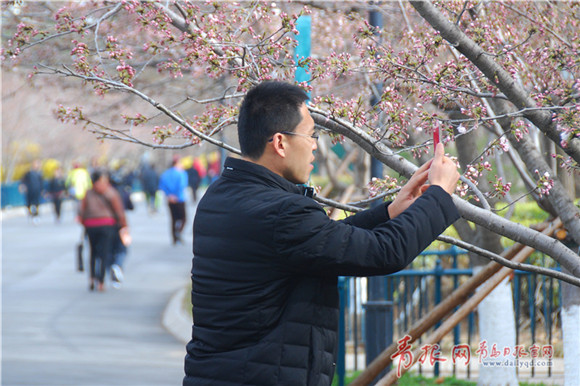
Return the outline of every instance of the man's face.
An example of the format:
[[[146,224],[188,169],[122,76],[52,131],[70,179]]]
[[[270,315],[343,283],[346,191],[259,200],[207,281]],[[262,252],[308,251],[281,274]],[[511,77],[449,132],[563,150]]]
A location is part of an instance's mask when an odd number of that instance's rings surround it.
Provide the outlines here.
[[[314,126],[314,121],[309,112],[305,103],[300,108],[302,119],[293,132],[296,135],[287,134],[283,134],[286,138],[286,142],[288,145],[286,161],[286,169],[283,176],[288,180],[297,184],[306,183],[314,167],[313,163],[315,159],[314,152],[317,148],[317,140],[311,137],[315,133]]]

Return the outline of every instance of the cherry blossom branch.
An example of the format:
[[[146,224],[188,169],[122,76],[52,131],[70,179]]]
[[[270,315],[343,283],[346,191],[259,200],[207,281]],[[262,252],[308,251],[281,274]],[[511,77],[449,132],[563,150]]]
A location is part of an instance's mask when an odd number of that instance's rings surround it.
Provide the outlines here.
[[[495,121],[499,119],[506,118],[526,117],[526,113],[535,112],[551,111],[564,110],[570,108],[567,106],[545,106],[541,107],[534,107],[524,108],[516,111],[488,117],[473,118],[457,119],[438,119],[443,122],[447,122],[455,124],[459,124],[469,122],[482,122]],[[477,96],[476,92],[473,96]]]
[[[508,155],[523,181],[528,188],[535,188],[536,185],[529,175],[526,171],[522,161],[518,154],[514,151],[513,146],[506,150]],[[486,108],[487,113],[492,123],[492,127],[497,137],[502,136],[505,132],[497,120],[509,117],[504,114],[498,116],[489,102],[483,98],[482,102]],[[456,60],[459,60],[457,52],[453,47],[449,47],[449,50]],[[472,76],[470,82],[476,91],[479,91],[479,88]]]
[[[45,43],[50,40],[57,38],[78,32],[74,30],[69,30],[46,36],[39,40],[28,44],[20,48],[21,51],[28,49],[41,44]],[[117,13],[118,13],[119,9],[122,5],[121,2],[117,5],[106,6],[100,9],[105,9],[113,7],[114,12],[108,11],[101,19],[107,18],[111,17]],[[94,23],[83,27],[84,30],[88,30],[94,28],[98,23]]]
[[[40,66],[51,71],[55,74],[59,74],[68,77],[75,77],[90,82],[98,82],[113,88],[131,93],[139,97],[159,110],[169,117],[174,121],[199,138],[236,154],[241,154],[240,150],[234,147],[201,132],[192,127],[186,120],[179,116],[162,104],[132,87],[117,81],[105,79],[94,75],[89,76],[76,73],[65,66],[66,71],[42,65]]]
[[[511,75],[491,58],[472,40],[440,13],[438,9],[428,0],[420,1],[412,0],[411,4],[424,19],[445,39],[474,64],[487,77],[489,81],[503,92],[515,106],[521,109],[533,108],[537,105],[526,92]],[[561,219],[574,241],[580,245],[580,212],[566,192],[559,180],[555,179],[553,188],[547,197]],[[580,139],[574,138],[568,141],[568,146],[562,147],[556,125],[551,113],[541,111],[527,112],[524,116],[543,132],[565,152],[577,162],[580,162]],[[542,175],[549,174],[551,169],[535,146],[526,135],[518,140],[511,141],[514,146],[524,161],[528,170]],[[569,260],[559,262],[576,275],[580,275],[580,258],[576,255]]]
[[[95,31],[94,32],[94,38],[95,50],[98,56],[98,59],[104,72],[111,78],[107,72],[101,57],[99,47],[98,38],[99,34],[98,31],[102,21],[107,19],[107,18],[116,14],[123,5],[122,3],[118,3],[112,10],[108,12],[97,20],[94,24]]]
[[[197,32],[199,32],[200,28],[190,23],[187,23],[186,20],[178,15],[170,9],[161,4],[156,2],[152,4],[162,11],[170,18],[172,25],[178,29],[183,32],[187,32],[195,34]],[[216,41],[211,39],[207,39],[212,49],[218,56],[225,57],[225,53],[217,46],[219,45]],[[239,58],[230,58],[229,61],[231,66],[235,68],[245,68],[246,66],[243,61],[243,59],[238,57]],[[249,81],[255,84],[256,80],[255,77],[249,74]]]
[[[143,141],[133,136],[128,134],[123,130],[114,129],[103,126],[95,122],[87,120],[87,124],[97,125],[103,127],[103,130],[89,129],[89,132],[100,135],[99,139],[119,140],[120,141],[136,144],[155,149],[178,150],[188,148],[194,145],[189,141],[180,145],[153,144],[153,143]]]
[[[528,94],[512,77],[510,73],[494,61],[492,57],[485,55],[485,51],[456,26],[445,17],[441,13],[429,0],[410,0],[411,4],[424,19],[436,30],[440,32],[442,37],[466,57],[486,76],[488,80],[507,96],[512,103],[520,109],[536,109],[536,103]],[[562,146],[560,135],[556,123],[552,118],[552,114],[548,112],[535,110],[526,110],[525,117],[535,125],[577,162],[580,162],[580,138],[570,138],[566,147]]]
[[[550,28],[545,26],[541,26],[543,27],[541,28],[547,31],[555,37],[561,42],[569,48],[574,48],[571,43],[570,43]],[[517,9],[514,8],[508,4],[502,2],[501,5],[502,6],[507,8],[521,16],[525,18],[533,23],[537,23],[538,21],[531,18],[527,15]]]

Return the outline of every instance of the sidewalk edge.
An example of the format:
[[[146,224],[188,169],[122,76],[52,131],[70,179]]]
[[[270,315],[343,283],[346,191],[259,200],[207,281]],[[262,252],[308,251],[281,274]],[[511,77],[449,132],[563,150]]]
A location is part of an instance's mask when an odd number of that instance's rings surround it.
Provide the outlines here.
[[[186,286],[177,291],[173,294],[164,310],[162,317],[162,326],[178,340],[186,344],[191,338],[192,321],[190,316],[185,311],[183,308],[183,300],[188,292],[188,287]]]

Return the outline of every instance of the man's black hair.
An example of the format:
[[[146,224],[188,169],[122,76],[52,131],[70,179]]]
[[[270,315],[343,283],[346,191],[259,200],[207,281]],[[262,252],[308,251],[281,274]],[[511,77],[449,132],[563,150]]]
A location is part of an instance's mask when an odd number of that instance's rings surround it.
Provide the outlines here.
[[[240,108],[238,120],[238,136],[242,155],[254,159],[259,158],[263,153],[267,142],[275,133],[283,131],[293,132],[302,119],[300,107],[309,97],[303,89],[293,84],[279,81],[266,81],[251,89],[245,97]]]

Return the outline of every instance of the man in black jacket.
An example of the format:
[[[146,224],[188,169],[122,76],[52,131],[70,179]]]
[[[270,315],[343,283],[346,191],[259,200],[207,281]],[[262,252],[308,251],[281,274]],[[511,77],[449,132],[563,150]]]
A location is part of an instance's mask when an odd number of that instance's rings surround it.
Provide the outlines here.
[[[300,184],[308,182],[318,138],[305,102],[308,97],[300,87],[281,82],[264,82],[248,92],[240,108],[238,128],[242,159],[227,158],[221,178],[210,186],[198,206],[194,222],[192,297],[194,321],[192,339],[187,346],[184,385],[330,385],[335,371],[338,325],[338,302],[337,279],[338,275],[351,276],[385,275],[403,269],[442,232],[459,217],[451,198],[459,176],[453,162],[444,156],[443,145],[438,145],[434,159],[421,167],[401,190],[395,200],[338,221],[331,220]]]

